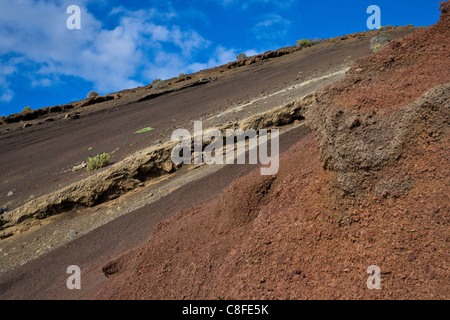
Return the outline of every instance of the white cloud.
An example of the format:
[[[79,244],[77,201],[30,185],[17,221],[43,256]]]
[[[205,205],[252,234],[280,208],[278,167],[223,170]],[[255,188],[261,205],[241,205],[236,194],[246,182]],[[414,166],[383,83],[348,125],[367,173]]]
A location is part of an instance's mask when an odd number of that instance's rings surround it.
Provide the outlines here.
[[[13,99],[14,95],[14,93],[10,88],[9,90],[10,82],[6,78],[10,76],[16,72],[16,68],[12,65],[6,63],[1,60],[0,61],[0,101],[3,102],[9,102]]]
[[[34,87],[51,87],[53,84],[55,82],[48,78],[44,78],[40,79],[31,79],[31,86]]]
[[[56,0],[51,2],[42,0],[17,0],[0,2],[0,97],[0,101],[8,102],[15,96],[10,87],[11,78],[20,73],[21,81],[28,81],[29,87],[48,87],[61,82],[62,76],[78,77],[94,84],[94,89],[102,93],[107,93],[128,88],[136,87],[157,78],[166,79],[177,75],[182,72],[190,73],[224,64],[236,60],[237,50],[216,45],[212,48],[212,43],[194,30],[176,24],[177,15],[168,2],[166,12],[152,8],[144,10],[131,11],[123,7],[109,8],[109,17],[117,22],[114,27],[106,28],[103,23],[85,9],[90,0]],[[66,10],[75,1],[82,9],[81,30],[68,30],[66,26],[67,15]],[[207,61],[196,62],[196,54],[203,50],[211,51]],[[244,51],[249,56],[257,54],[256,50]]]
[[[236,60],[237,53],[235,49],[228,49],[224,47],[220,46],[218,46],[215,51],[214,58],[213,58],[208,61],[208,67],[210,68],[216,66],[225,64],[230,62]]]
[[[0,95],[0,100],[1,102],[5,102],[7,103],[11,101],[15,95],[13,91],[9,89],[4,89],[4,90]]]
[[[261,17],[260,22],[256,24],[253,30],[257,39],[265,38],[266,39],[271,38],[271,39],[283,37],[286,34],[291,23],[290,21],[277,14],[269,14]]]
[[[248,50],[244,52],[247,56],[248,57],[254,56],[259,54],[262,53],[255,50],[251,49],[249,50]]]
[[[69,15],[65,12],[70,0],[53,1],[22,0],[20,1],[0,1],[0,22],[2,29],[0,36],[0,56],[12,55],[21,59],[15,66],[32,65],[36,71],[31,75],[31,86],[49,86],[52,78],[62,75],[79,77],[87,81],[93,82],[96,89],[104,93],[141,85],[139,71],[147,66],[155,66],[159,73],[169,74],[177,68],[182,68],[195,51],[208,46],[209,42],[193,30],[184,30],[176,25],[167,26],[154,24],[150,19],[156,15],[163,16],[154,9],[131,11],[121,8],[112,9],[110,15],[116,15],[119,19],[118,25],[112,29],[105,29],[100,21],[82,7],[82,30],[67,30],[66,21]],[[0,75],[0,84],[4,82],[3,90],[11,73],[3,71]],[[167,12],[164,17],[169,20],[175,16],[175,12]],[[10,91],[2,95],[4,101],[12,96]],[[169,63],[173,65],[170,71],[161,72]],[[165,54],[169,57],[165,60],[159,57]],[[86,5],[87,0],[77,2]]]

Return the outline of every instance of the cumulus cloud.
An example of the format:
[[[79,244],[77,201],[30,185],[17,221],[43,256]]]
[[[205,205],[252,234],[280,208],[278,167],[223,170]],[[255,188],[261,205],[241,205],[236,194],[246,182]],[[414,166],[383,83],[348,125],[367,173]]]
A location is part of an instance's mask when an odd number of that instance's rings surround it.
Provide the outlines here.
[[[1,59],[0,61],[0,101],[3,102],[9,102],[13,99],[14,95],[14,92],[10,89],[9,88],[10,83],[11,82],[7,81],[7,77],[11,76],[12,74],[16,72],[16,68],[14,66],[6,64]]]
[[[159,13],[154,9],[133,12],[120,8],[113,9],[110,14],[119,16],[117,26],[110,29],[104,28],[101,22],[82,6],[82,30],[67,30],[66,23],[68,16],[66,10],[72,1],[53,1],[20,0],[22,1],[0,1],[0,22],[2,29],[0,36],[0,55],[3,59],[2,72],[0,72],[0,88],[4,88],[1,100],[6,101],[12,97],[11,91],[5,91],[8,84],[8,78],[12,73],[7,71],[27,64],[31,86],[49,86],[53,78],[63,75],[78,77],[93,83],[96,89],[105,92],[140,86],[140,81],[149,79],[142,79],[139,70],[156,64],[159,76],[170,75],[171,71],[163,70],[176,59],[177,64],[168,69],[181,68],[196,50],[209,46],[209,42],[193,30],[183,30],[180,26],[156,24],[150,20]],[[165,19],[174,18],[174,13],[167,13]],[[165,53],[169,52],[166,59],[161,58]],[[85,4],[89,1],[78,1],[78,3]]]
[[[182,72],[189,73],[227,63],[236,59],[237,51],[217,44],[213,45],[199,33],[180,23],[178,13],[172,9],[170,3],[165,4],[165,10],[151,8],[133,11],[123,7],[108,8],[105,1],[102,13],[109,20],[107,24],[87,9],[93,0],[57,0],[53,1],[35,0],[0,1],[0,98],[0,102],[9,102],[16,95],[11,89],[11,77],[20,77],[21,86],[27,85],[31,88],[48,87],[59,84],[66,79],[78,78],[93,84],[93,89],[102,93],[106,93],[139,86],[157,78],[166,79],[177,75]],[[69,15],[66,11],[68,6],[75,3],[81,7],[81,30],[70,30],[65,26]],[[203,61],[198,61],[198,52],[203,53]],[[258,52],[249,49],[245,54],[252,55]],[[95,5],[103,5],[101,1]],[[205,49],[210,53],[204,54]]]
[[[225,64],[230,62],[236,60],[236,56],[238,53],[233,49],[228,49],[222,46],[218,46],[216,49],[214,57],[208,61],[208,67],[213,67],[213,66]]]
[[[249,50],[248,50],[244,52],[247,56],[248,57],[249,57],[260,54],[261,52],[256,51],[256,50],[251,49]]]
[[[12,90],[5,88],[7,89],[3,89],[3,91],[0,95],[0,101],[3,102],[9,102],[13,99],[14,95],[14,92]]]

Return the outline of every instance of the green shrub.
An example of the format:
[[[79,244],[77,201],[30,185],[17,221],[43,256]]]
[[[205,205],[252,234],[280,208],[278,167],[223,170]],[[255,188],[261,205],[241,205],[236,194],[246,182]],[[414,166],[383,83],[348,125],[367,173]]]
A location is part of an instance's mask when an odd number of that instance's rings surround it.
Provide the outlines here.
[[[385,45],[379,44],[377,45],[373,48],[373,52],[376,53],[381,50],[384,46]]]
[[[167,87],[167,84],[163,81],[160,79],[157,79],[153,80],[151,84],[154,89],[158,90],[163,89]]]
[[[91,98],[99,96],[99,93],[95,91],[92,91],[88,93],[87,98]]]
[[[87,171],[93,171],[108,166],[110,162],[110,154],[108,153],[103,153],[93,157],[88,157],[87,161],[87,165],[86,167]]]
[[[387,25],[383,28],[386,30],[392,29],[395,28],[391,25]]]
[[[247,55],[245,53],[241,53],[239,54],[238,54],[236,58],[238,62],[239,61],[247,59]]]
[[[297,47],[302,48],[304,48],[312,46],[313,43],[311,39],[301,39],[303,40],[298,40],[297,43]]]
[[[25,107],[22,111],[22,112],[31,111],[32,110],[30,106]]]

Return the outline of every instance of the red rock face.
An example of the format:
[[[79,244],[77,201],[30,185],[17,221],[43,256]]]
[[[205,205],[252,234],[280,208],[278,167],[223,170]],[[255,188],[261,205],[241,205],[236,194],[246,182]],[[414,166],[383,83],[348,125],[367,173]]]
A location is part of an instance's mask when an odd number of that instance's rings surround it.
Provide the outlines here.
[[[450,21],[448,12],[450,3],[448,1],[441,4],[441,17],[438,23],[430,27],[418,29],[410,35],[400,40],[394,40],[380,52],[359,60],[348,73],[345,80],[323,90],[320,95],[324,102],[343,108],[349,108],[361,110],[374,110],[378,112],[388,112],[396,109],[417,99],[433,87],[450,81]]]
[[[448,179],[450,175],[449,82],[450,51],[449,44],[449,1],[442,3],[441,20],[436,25],[422,29],[373,55],[359,61],[344,80],[318,93],[317,100],[306,112],[307,121],[314,133],[303,139],[281,157],[280,172],[271,179],[261,178],[258,171],[234,182],[215,202],[181,212],[169,220],[159,224],[145,245],[109,263],[103,270],[110,279],[92,298],[133,299],[438,299],[448,299],[450,291],[450,274],[448,269],[450,194]],[[368,290],[366,269],[372,265],[380,266],[382,275],[381,290]]]

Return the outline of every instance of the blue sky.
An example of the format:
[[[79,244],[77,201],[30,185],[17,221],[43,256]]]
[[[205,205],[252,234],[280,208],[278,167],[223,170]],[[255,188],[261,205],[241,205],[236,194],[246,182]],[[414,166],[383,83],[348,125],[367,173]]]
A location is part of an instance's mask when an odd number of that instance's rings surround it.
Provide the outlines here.
[[[235,60],[237,54],[242,52],[251,55],[295,44],[296,40],[306,38],[327,38],[367,30],[366,22],[370,15],[365,12],[370,5],[378,5],[381,9],[381,24],[426,26],[436,23],[440,17],[439,0],[352,0],[348,1],[286,0],[282,1],[262,0],[239,1],[235,0],[94,0],[0,0],[0,115],[4,116],[20,111],[27,106],[35,109],[84,99],[89,91],[94,90],[104,94],[149,84],[153,79],[166,79],[182,73],[191,73]],[[66,11],[71,4],[81,7],[81,30],[67,30],[66,22],[70,15]]]

